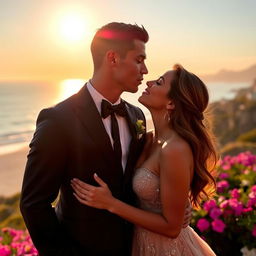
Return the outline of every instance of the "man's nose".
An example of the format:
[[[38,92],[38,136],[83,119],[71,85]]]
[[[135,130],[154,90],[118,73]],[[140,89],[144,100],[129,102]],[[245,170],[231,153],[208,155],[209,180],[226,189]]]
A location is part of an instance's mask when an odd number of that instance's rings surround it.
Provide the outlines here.
[[[142,74],[148,74],[148,70],[145,64],[142,66]]]

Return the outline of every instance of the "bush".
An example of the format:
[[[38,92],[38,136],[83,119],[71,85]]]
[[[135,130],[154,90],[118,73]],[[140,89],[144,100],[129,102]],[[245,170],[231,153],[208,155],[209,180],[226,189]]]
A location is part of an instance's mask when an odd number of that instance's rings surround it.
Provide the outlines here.
[[[38,253],[32,242],[32,241],[27,231],[11,229],[12,228],[3,228],[0,233],[0,255],[3,256],[21,256],[25,255],[32,256],[36,256],[39,254]]]
[[[245,152],[235,156],[226,156],[221,162],[218,170],[219,174],[217,180],[217,194],[213,199],[203,202],[203,206],[202,209],[193,212],[192,226],[208,243],[211,246],[218,256],[230,255],[234,256],[241,255],[241,249],[244,248],[243,250],[256,248],[256,164],[256,155],[254,155],[249,152]]]
[[[244,134],[240,135],[237,139],[237,141],[246,142],[254,142],[255,144],[256,140],[256,129],[254,129]]]

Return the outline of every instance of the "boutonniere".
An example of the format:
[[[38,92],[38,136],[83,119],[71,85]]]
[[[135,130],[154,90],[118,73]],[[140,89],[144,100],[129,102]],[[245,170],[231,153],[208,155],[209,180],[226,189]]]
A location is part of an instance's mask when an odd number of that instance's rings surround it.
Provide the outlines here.
[[[136,121],[136,129],[137,135],[137,139],[140,139],[146,131],[146,127],[144,125],[144,121],[139,119]]]

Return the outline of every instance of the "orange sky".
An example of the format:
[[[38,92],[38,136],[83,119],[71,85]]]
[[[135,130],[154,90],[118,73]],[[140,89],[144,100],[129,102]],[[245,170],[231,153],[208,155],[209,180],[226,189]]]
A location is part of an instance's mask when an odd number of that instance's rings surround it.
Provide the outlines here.
[[[143,24],[150,34],[150,40],[147,46],[147,52],[148,58],[147,63],[150,73],[147,78],[156,77],[177,62],[182,64],[188,69],[198,74],[213,73],[223,68],[238,70],[246,68],[251,65],[256,63],[256,36],[255,31],[256,23],[255,18],[256,2],[248,0],[204,1],[195,0],[192,4],[189,0],[179,3],[175,1],[167,1],[161,4],[154,1],[131,1],[123,2],[111,0],[108,6],[102,5],[102,1],[96,0],[81,1],[77,0],[69,1],[52,1],[48,0],[40,1],[25,0],[21,1],[9,0],[0,3],[0,14],[2,18],[0,26],[2,32],[0,36],[1,45],[0,54],[1,58],[0,71],[0,80],[60,80],[70,78],[79,78],[88,79],[92,73],[92,63],[89,48],[90,42],[95,30],[107,22],[116,21]]]

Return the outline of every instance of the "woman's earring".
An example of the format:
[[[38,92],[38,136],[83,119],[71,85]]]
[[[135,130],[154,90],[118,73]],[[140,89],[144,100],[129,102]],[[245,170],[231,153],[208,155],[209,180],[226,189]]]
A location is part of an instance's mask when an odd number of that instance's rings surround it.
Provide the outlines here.
[[[164,120],[168,122],[169,124],[170,120],[170,115],[168,110],[167,110],[164,116]]]

